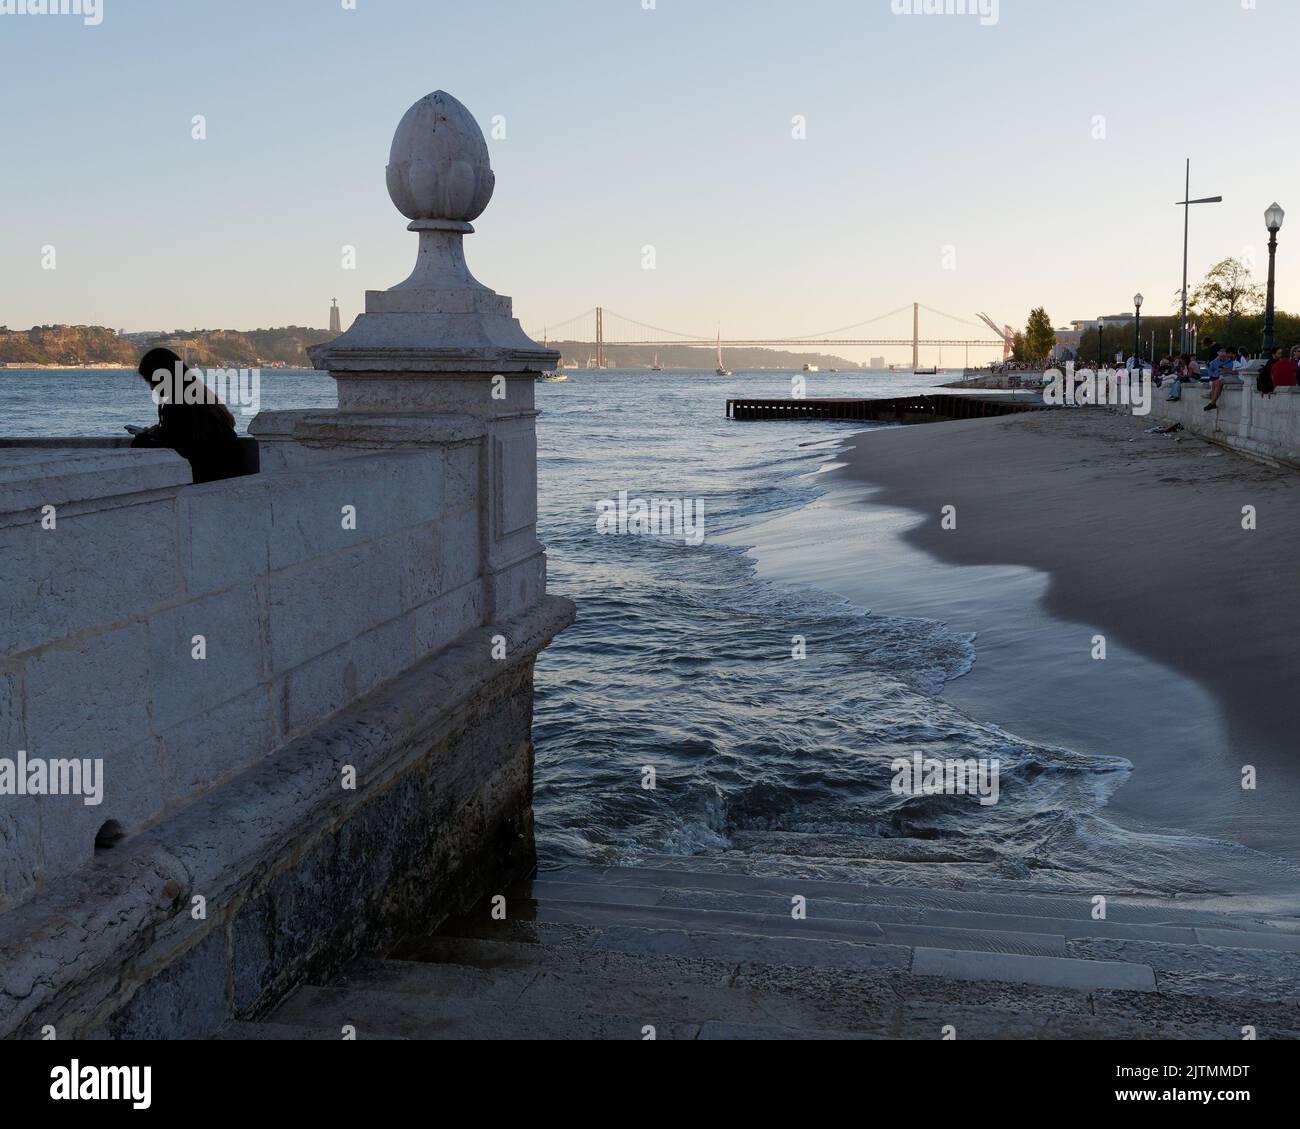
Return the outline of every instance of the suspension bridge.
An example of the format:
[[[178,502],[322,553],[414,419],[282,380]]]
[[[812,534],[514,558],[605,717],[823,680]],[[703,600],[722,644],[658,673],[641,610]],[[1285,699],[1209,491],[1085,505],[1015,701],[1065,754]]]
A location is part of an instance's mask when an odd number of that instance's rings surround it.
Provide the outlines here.
[[[720,336],[665,329],[598,307],[561,322],[542,326],[540,332],[529,332],[536,339],[590,349],[596,367],[606,367],[606,348],[611,346],[657,348],[673,346],[739,348],[842,347],[911,347],[913,367],[919,367],[921,347],[937,347],[1001,349],[1005,360],[1011,356],[1013,330],[1008,326],[1000,327],[984,313],[977,323],[915,302],[851,325],[800,336],[728,339]],[[863,336],[859,334],[871,326],[897,317],[910,309],[912,313],[911,336]],[[950,336],[921,337],[921,311],[946,320]],[[998,335],[996,339],[971,337],[951,328],[952,323],[959,327],[989,328]]]

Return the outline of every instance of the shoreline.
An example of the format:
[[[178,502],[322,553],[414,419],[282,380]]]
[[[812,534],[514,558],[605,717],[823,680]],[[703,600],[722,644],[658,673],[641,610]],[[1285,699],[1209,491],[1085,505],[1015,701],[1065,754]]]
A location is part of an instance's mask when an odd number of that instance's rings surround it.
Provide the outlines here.
[[[1040,748],[1044,775],[1031,791],[1003,791],[1014,807],[990,826],[992,848],[1037,860],[1029,872],[1050,883],[1054,873],[1079,889],[1108,888],[1112,882],[1156,896],[1190,898],[1203,905],[1293,915],[1300,904],[1300,842],[1295,834],[1300,774],[1273,745],[1245,750],[1228,739],[1228,721],[1218,698],[1186,673],[1128,645],[1086,610],[1072,618],[1047,603],[1054,578],[1044,570],[1022,563],[954,562],[926,550],[915,538],[938,514],[885,497],[884,487],[845,464],[855,451],[883,440],[932,445],[953,426],[980,428],[1000,421],[976,420],[965,423],[879,428],[830,441],[816,476],[824,484],[816,501],[745,530],[745,541],[762,577],[779,584],[821,591],[885,622],[913,619],[972,642],[973,663],[932,691],[939,719],[949,709],[981,730],[1003,734],[1011,749]],[[1241,791],[1241,764],[1254,763],[1262,780],[1257,792]],[[1092,661],[1089,648],[1094,633],[1108,634],[1107,662]],[[1076,789],[1073,800],[1059,790],[1064,782],[1092,776],[1093,791]],[[980,839],[975,835],[975,851],[955,873],[974,873]],[[1117,778],[1104,767],[1117,757],[1128,765]]]
[[[1289,717],[1295,678],[1294,639],[1300,631],[1300,596],[1292,579],[1300,545],[1300,483],[1292,472],[1275,470],[1192,439],[1175,442],[1144,433],[1145,420],[1103,412],[1062,412],[869,431],[848,440],[836,479],[873,489],[866,505],[890,507],[913,516],[899,538],[946,570],[934,583],[960,583],[963,572],[985,570],[969,593],[977,618],[981,586],[996,607],[996,589],[1018,584],[1023,598],[1033,573],[1042,574],[1036,604],[1053,620],[998,643],[1007,648],[1065,645],[1044,679],[1076,689],[1081,701],[1066,702],[1079,716],[1096,718],[1099,732],[1115,727],[1130,655],[1155,662],[1202,691],[1222,720],[1219,733],[1178,677],[1168,679],[1168,696],[1149,692],[1128,703],[1130,737],[1146,732],[1130,749],[1111,749],[1134,763],[1133,777],[1110,802],[1112,810],[1155,827],[1181,812],[1173,825],[1196,833],[1218,835],[1294,862],[1300,776]],[[982,674],[991,657],[984,639],[997,636],[997,624],[983,624],[975,670],[944,692],[958,705],[1009,728],[1031,737],[1036,723],[1052,724],[1052,703],[1034,702],[1033,683],[1019,705],[1005,700],[1006,679]],[[1061,632],[1060,625],[1093,625],[1108,641],[1107,663],[1093,660],[1091,632]],[[1255,766],[1259,787],[1251,793],[1241,788],[1242,766]],[[1240,509],[1255,504],[1260,527],[1242,530]],[[940,528],[941,507],[957,506],[957,530]],[[982,701],[980,681],[996,690]],[[875,600],[882,613],[898,610]],[[1166,731],[1183,722],[1186,732]]]

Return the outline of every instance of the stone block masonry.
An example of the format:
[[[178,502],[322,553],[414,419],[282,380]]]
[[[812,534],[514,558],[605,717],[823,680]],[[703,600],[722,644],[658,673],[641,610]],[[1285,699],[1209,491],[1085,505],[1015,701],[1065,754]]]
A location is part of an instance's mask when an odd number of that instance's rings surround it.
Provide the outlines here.
[[[534,382],[559,356],[527,339],[504,298],[470,276],[461,245],[495,185],[479,126],[459,102],[439,92],[417,102],[398,127],[388,173],[390,193],[421,239],[416,271],[392,290],[371,292],[353,327],[312,356],[339,384],[339,409],[264,413],[254,420],[261,474],[194,486],[185,461],[168,451],[0,441],[0,758],[89,759],[102,764],[102,802],[71,794],[0,794],[0,1036],[193,1037],[263,1014],[306,976],[328,976],[359,953],[380,951],[408,928],[427,928],[532,871],[532,673],[535,656],[574,616],[572,603],[546,594],[545,552],[537,538]]]
[[[1211,393],[1209,384],[1186,384],[1178,401],[1167,400],[1169,384],[1154,390],[1150,419],[1155,423],[1181,423],[1185,430],[1228,448],[1273,464],[1300,469],[1300,390],[1293,387],[1277,388],[1272,396],[1261,395],[1255,386],[1255,373],[1247,373],[1245,384],[1230,384],[1225,387],[1216,411],[1204,411]]]

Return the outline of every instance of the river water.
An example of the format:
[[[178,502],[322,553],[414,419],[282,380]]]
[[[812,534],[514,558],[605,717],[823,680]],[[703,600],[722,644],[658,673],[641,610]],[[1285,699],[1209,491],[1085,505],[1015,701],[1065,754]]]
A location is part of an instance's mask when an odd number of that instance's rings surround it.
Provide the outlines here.
[[[538,660],[535,716],[537,829],[542,862],[634,863],[649,856],[739,853],[765,866],[794,861],[806,873],[881,878],[903,865],[953,875],[985,875],[1080,888],[1262,897],[1300,889],[1293,866],[1221,838],[1199,836],[1142,819],[1114,819],[1107,804],[1134,771],[1130,759],[1112,752],[1067,747],[1047,723],[1031,742],[1000,728],[996,695],[972,702],[953,690],[978,660],[978,633],[998,627],[966,609],[953,627],[936,618],[869,610],[843,594],[856,589],[834,580],[875,564],[867,501],[827,472],[844,442],[864,425],[829,421],[734,423],[724,417],[728,396],[790,396],[792,372],[743,373],[578,371],[566,383],[538,384],[540,535],[549,550],[550,588],[577,601],[579,619]],[[108,435],[153,419],[144,388],[131,373],[26,373],[0,370],[0,406],[8,435]],[[895,794],[893,763],[915,756],[986,759],[1000,766],[999,803],[983,806],[972,796]],[[623,493],[630,499],[674,499],[702,507],[704,537],[600,532],[597,507]],[[848,370],[809,375],[808,395],[884,397],[924,391],[936,378]],[[334,383],[321,373],[270,369],[262,377],[263,410],[334,405]],[[895,576],[923,564],[898,560],[898,541],[880,542]],[[827,523],[836,506],[854,508],[855,520]]]

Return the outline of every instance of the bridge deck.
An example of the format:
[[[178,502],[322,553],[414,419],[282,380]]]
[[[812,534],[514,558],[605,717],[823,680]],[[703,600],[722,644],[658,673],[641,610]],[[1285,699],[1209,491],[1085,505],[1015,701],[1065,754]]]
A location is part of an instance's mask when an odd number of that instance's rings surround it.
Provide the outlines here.
[[[736,420],[814,419],[859,420],[908,424],[996,416],[1042,410],[1048,408],[1038,396],[1031,400],[1006,397],[992,398],[936,394],[872,400],[829,398],[790,399],[740,398],[727,400],[726,410],[728,418]]]

